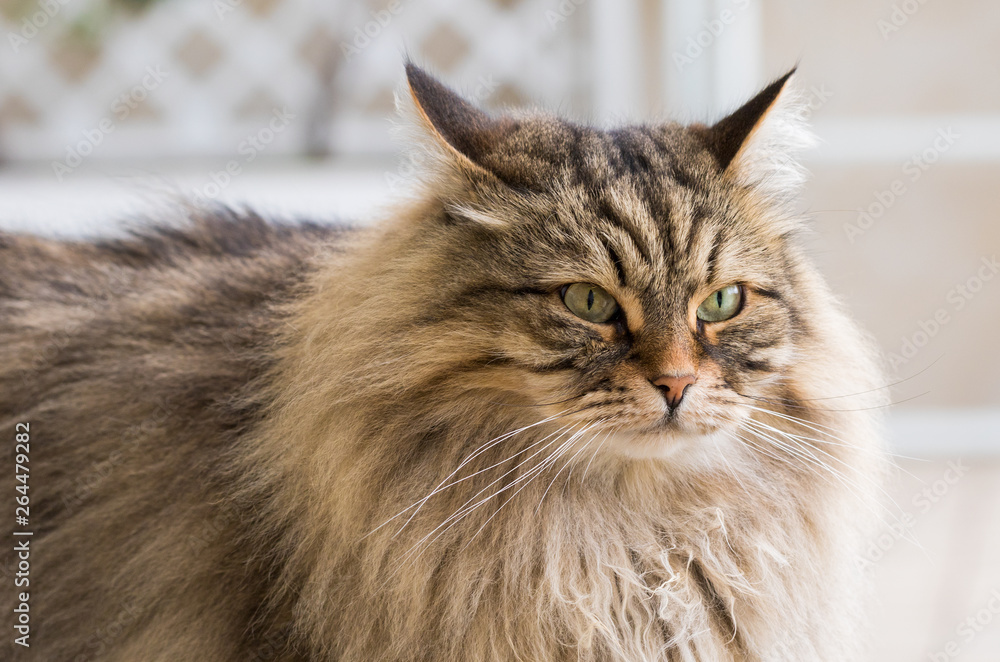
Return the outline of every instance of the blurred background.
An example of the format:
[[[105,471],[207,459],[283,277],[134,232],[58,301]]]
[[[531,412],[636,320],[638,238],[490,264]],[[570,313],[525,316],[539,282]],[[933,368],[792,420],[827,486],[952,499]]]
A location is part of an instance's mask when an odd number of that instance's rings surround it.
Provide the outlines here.
[[[253,206],[277,217],[374,222],[388,201],[404,193],[421,163],[405,157],[392,136],[394,90],[399,89],[405,53],[488,109],[535,105],[599,125],[670,118],[689,121],[717,119],[771,79],[800,64],[798,83],[822,143],[805,157],[812,176],[801,203],[813,229],[808,245],[831,283],[883,348],[895,382],[888,429],[901,470],[893,491],[900,519],[873,540],[864,560],[877,578],[880,607],[874,615],[872,661],[1000,661],[1000,348],[1000,212],[1000,4],[981,0],[845,0],[835,3],[783,0],[487,0],[463,3],[429,0],[0,0],[0,228],[63,236],[104,236],[120,232],[125,221],[153,214],[175,196]]]

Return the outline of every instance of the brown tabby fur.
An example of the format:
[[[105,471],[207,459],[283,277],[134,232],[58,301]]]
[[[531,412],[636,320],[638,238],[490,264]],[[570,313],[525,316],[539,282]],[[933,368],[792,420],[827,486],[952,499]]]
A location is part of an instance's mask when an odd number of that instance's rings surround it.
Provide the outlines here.
[[[882,404],[881,381],[867,345],[827,290],[797,244],[800,222],[786,205],[797,172],[786,154],[798,141],[787,76],[714,127],[669,124],[600,131],[539,114],[490,119],[410,64],[411,121],[434,159],[419,195],[371,230],[273,225],[250,214],[189,212],[186,222],[115,242],[82,243],[0,234],[0,427],[11,441],[15,422],[31,424],[31,652],[12,645],[9,625],[0,657],[47,660],[523,660],[847,660],[856,658],[863,579],[855,561],[874,508],[881,460],[872,409]],[[625,317],[615,324],[592,324],[574,316],[559,299],[562,285],[595,282],[617,298]],[[745,308],[731,321],[700,325],[693,312],[709,293],[735,282],[746,288]],[[672,414],[652,378],[687,370],[698,375]],[[4,454],[3,494],[13,494],[11,453]],[[15,593],[6,580],[0,607],[10,621]],[[9,576],[16,562],[8,550],[4,570]]]

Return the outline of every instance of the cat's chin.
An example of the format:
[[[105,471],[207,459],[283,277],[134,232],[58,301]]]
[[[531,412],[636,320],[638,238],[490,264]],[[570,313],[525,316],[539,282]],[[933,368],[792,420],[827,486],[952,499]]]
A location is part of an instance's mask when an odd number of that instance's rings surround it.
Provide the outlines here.
[[[724,455],[735,442],[733,436],[721,428],[709,429],[691,429],[668,425],[664,425],[649,429],[630,431],[624,430],[611,435],[605,446],[613,453],[624,459],[637,460],[657,460],[685,466],[714,466],[724,461]]]

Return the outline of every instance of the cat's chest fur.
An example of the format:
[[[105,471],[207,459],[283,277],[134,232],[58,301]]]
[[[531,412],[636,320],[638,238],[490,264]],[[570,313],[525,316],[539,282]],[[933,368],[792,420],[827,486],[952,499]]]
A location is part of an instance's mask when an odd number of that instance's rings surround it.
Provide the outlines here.
[[[330,592],[374,596],[367,608],[399,618],[378,618],[377,637],[343,642],[346,659],[381,655],[413,660],[444,651],[474,659],[600,660],[754,660],[809,659],[829,643],[809,637],[809,622],[822,617],[830,605],[810,604],[817,596],[800,588],[816,580],[816,565],[823,563],[820,539],[808,547],[800,543],[810,527],[799,511],[759,512],[740,506],[736,494],[732,501],[709,506],[693,492],[687,508],[678,506],[681,495],[635,486],[639,502],[594,484],[572,486],[559,494],[543,493],[544,486],[511,499],[500,512],[484,513],[457,532],[441,532],[438,515],[409,523],[417,530],[365,539],[351,554],[330,553],[344,559],[353,579],[340,587],[314,585],[317,595]],[[767,498],[758,494],[757,507],[770,510]],[[503,653],[496,650],[497,641],[512,642]],[[800,539],[795,552],[781,542]],[[780,624],[798,624],[793,632]],[[341,624],[335,619],[330,636]]]

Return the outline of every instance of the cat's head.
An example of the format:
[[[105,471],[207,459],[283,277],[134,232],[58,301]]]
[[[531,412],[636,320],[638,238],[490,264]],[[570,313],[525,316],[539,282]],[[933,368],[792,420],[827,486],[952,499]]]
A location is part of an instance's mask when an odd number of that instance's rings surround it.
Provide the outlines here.
[[[799,224],[787,206],[803,174],[791,156],[809,140],[789,90],[790,73],[772,83],[745,105],[713,125],[649,124],[602,131],[540,113],[494,116],[481,111],[413,64],[408,64],[409,105],[434,162],[427,169],[427,189],[438,207],[420,230],[436,256],[425,267],[433,291],[424,293],[428,310],[419,325],[451,340],[453,375],[438,375],[439,383],[458,382],[495,406],[524,407],[534,415],[614,434],[608,445],[632,456],[666,455],[679,440],[731,429],[765,398],[791,398],[786,377],[811,344],[811,312],[819,304],[791,239]]]

